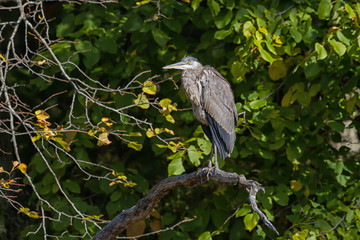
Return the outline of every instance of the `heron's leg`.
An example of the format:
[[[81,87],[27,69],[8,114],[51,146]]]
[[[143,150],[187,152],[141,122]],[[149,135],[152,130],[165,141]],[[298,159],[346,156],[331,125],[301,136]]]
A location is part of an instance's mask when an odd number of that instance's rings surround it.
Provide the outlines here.
[[[216,170],[218,168],[217,155],[217,149],[215,143],[214,145],[214,164],[216,166],[214,166]]]
[[[212,144],[210,155],[210,157],[208,167],[211,168],[212,166],[212,161],[214,146],[214,144]]]

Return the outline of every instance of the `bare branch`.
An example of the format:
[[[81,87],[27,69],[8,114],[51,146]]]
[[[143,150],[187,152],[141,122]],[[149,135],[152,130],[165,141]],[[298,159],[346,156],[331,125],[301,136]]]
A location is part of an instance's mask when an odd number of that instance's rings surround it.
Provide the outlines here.
[[[198,171],[182,175],[169,177],[161,181],[151,189],[147,195],[138,201],[136,205],[129,209],[123,211],[119,214],[109,223],[97,233],[93,240],[109,240],[114,239],[126,229],[131,224],[147,218],[151,212],[165,195],[171,190],[180,186],[193,187],[199,186],[203,182],[207,182],[211,180],[214,180],[219,183],[230,185],[239,185],[244,188],[249,192],[249,199],[253,210],[257,212],[269,228],[278,234],[276,229],[267,218],[259,209],[256,203],[256,194],[260,191],[265,192],[264,188],[258,183],[252,180],[247,180],[244,175],[240,175],[223,171],[219,169],[200,168]],[[210,170],[211,173],[208,178],[205,177]]]

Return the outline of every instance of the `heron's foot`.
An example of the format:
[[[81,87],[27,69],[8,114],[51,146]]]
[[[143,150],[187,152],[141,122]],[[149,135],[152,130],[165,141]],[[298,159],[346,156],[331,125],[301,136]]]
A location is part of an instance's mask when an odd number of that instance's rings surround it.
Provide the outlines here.
[[[200,174],[200,181],[202,185],[202,180],[205,175],[206,177],[206,181],[208,182],[210,180],[210,176],[214,176],[215,175],[217,170],[218,170],[218,168],[214,166],[215,167],[206,167],[201,169],[198,174]]]

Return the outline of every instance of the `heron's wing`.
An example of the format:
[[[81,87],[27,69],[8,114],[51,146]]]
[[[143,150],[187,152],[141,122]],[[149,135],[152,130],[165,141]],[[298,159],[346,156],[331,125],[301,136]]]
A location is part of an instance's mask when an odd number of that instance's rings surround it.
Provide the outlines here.
[[[202,95],[202,105],[207,115],[211,132],[218,149],[223,158],[232,152],[235,140],[235,129],[238,120],[237,113],[234,101],[234,97],[230,85],[222,75],[210,66],[205,66],[200,77],[203,88]]]

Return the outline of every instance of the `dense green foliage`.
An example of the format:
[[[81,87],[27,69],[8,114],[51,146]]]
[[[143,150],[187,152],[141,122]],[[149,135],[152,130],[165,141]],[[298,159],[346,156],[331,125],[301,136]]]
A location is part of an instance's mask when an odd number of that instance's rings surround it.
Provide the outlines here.
[[[52,38],[64,38],[50,47],[61,61],[71,61],[92,78],[111,88],[123,87],[142,71],[153,70],[140,76],[129,95],[103,91],[96,96],[116,109],[133,104],[139,104],[122,112],[140,119],[147,119],[154,129],[145,124],[129,124],[133,120],[98,105],[89,103],[80,95],[70,110],[75,89],[71,84],[59,81],[45,82],[30,72],[22,69],[12,69],[7,80],[9,84],[27,84],[18,93],[30,106],[35,106],[54,94],[64,90],[68,92],[52,97],[41,109],[59,104],[49,109],[50,121],[72,130],[56,141],[39,135],[35,142],[37,147],[47,149],[49,157],[46,164],[29,139],[23,139],[21,153],[27,157],[28,172],[40,195],[61,211],[70,215],[75,213],[65,197],[60,193],[57,181],[49,171],[50,165],[67,195],[82,213],[107,219],[132,206],[148,192],[149,188],[165,177],[193,171],[207,163],[210,146],[189,108],[189,103],[182,89],[178,89],[180,75],[172,72],[163,72],[161,67],[179,60],[186,54],[196,57],[204,64],[212,65],[231,82],[240,119],[234,151],[231,157],[219,163],[221,169],[242,174],[263,184],[267,193],[258,195],[258,203],[280,233],[279,238],[294,239],[358,239],[360,224],[359,148],[352,150],[342,132],[349,129],[356,134],[360,129],[358,114],[360,103],[359,90],[360,60],[360,5],[357,1],[301,0],[284,1],[276,0],[258,1],[212,0],[170,1],[122,1],[104,6],[92,4],[63,4],[60,13],[50,25]],[[184,219],[196,216],[195,220],[184,223],[171,230],[152,236],[153,239],[276,239],[276,235],[263,224],[247,203],[247,191],[211,183],[195,189],[180,188],[170,194],[161,202],[152,216],[145,221],[147,227],[134,228],[137,233],[158,229],[159,219],[163,228],[171,226]],[[62,221],[49,221],[47,228],[49,234],[59,235],[66,231],[66,236],[84,234],[84,223],[46,209],[47,215]],[[128,179],[126,183],[109,186],[109,180],[94,178],[84,180],[87,176],[79,168],[104,177],[110,170],[73,161],[70,156],[87,162],[98,163],[118,172],[120,180]],[[88,79],[84,79],[75,66],[68,62],[64,71],[71,76],[78,77],[91,86],[100,87]],[[40,218],[22,231],[23,238],[36,239],[43,234],[42,230],[25,238],[27,232],[36,230],[42,222]],[[42,71],[51,76],[62,76],[61,69],[52,64],[44,64]],[[36,211],[39,206],[38,197],[33,195],[22,205]],[[83,118],[73,118],[72,125],[67,121],[71,110],[76,117],[83,114],[85,105],[92,125]],[[86,228],[94,235],[99,229],[89,222]],[[55,149],[55,144],[71,151],[69,155]],[[156,74],[161,74],[143,86],[144,82]],[[110,145],[106,135],[99,136],[101,131],[110,134]],[[239,207],[236,216],[224,222]],[[52,58],[45,48],[41,55]],[[112,131],[122,133],[117,137],[112,137]],[[34,61],[43,61],[43,56],[37,56]],[[97,123],[108,130],[95,128]],[[79,133],[71,126],[80,126]],[[336,143],[344,143],[342,147],[336,148]]]

